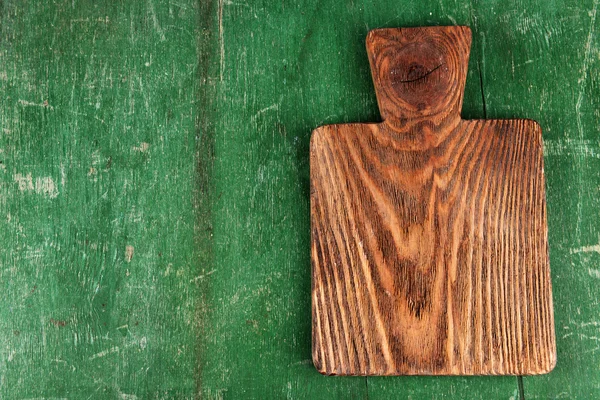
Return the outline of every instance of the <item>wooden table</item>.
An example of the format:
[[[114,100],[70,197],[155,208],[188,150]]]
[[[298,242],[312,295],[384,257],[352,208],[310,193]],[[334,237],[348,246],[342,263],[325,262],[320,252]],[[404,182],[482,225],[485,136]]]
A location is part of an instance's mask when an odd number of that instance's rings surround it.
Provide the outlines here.
[[[600,398],[600,230],[598,223],[600,204],[600,31],[597,19],[598,1],[476,1],[368,2],[179,0],[160,2],[77,1],[29,2],[7,0],[0,4],[0,119],[0,228],[5,249],[0,254],[0,277],[3,305],[0,309],[0,398],[137,399],[167,398],[246,399],[444,398],[449,399]],[[312,365],[310,348],[309,137],[315,127],[330,123],[379,121],[364,45],[366,33],[376,27],[468,24],[474,32],[463,110],[463,118],[533,118],[543,128],[551,269],[554,294],[558,364],[552,374],[534,377],[468,377],[333,378],[321,376]]]

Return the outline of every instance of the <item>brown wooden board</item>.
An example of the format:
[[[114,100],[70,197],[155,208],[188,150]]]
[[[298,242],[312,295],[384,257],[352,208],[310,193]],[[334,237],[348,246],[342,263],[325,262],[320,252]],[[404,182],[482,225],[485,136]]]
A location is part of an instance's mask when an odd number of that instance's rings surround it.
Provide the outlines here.
[[[330,125],[317,128],[312,135],[310,148],[313,363],[321,373],[331,375],[412,375],[537,374],[549,372],[555,366],[556,354],[548,249],[541,127],[533,120],[462,120],[460,116],[471,38],[469,27],[430,27],[374,30],[367,36],[367,50],[383,123]]]

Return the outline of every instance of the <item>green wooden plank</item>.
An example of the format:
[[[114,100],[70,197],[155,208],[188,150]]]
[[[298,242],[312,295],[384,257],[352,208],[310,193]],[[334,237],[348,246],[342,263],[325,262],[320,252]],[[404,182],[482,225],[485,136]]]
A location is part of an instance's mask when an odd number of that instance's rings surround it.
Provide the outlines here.
[[[379,120],[364,44],[367,31],[375,27],[470,23],[473,10],[468,4],[458,7],[448,3],[454,14],[448,18],[438,2],[400,5],[391,1],[373,5],[368,2],[341,3],[306,1],[295,4],[283,2],[259,2],[255,4],[216,1],[214,7],[218,22],[215,61],[219,66],[214,116],[215,154],[213,181],[215,186],[213,216],[215,265],[210,280],[208,336],[202,371],[203,393],[208,398],[385,398],[393,397],[428,398],[518,398],[518,387],[516,377],[478,378],[333,378],[320,376],[312,366],[310,346],[310,288],[308,174],[308,146],[311,130],[324,123]],[[476,47],[464,106],[466,117],[483,117]]]
[[[0,83],[1,99],[0,166],[0,226],[4,248],[0,255],[0,276],[3,306],[0,311],[0,398],[192,398],[196,390],[196,305],[202,248],[194,246],[195,220],[194,201],[197,173],[195,163],[197,103],[197,33],[198,5],[193,1],[180,0],[176,2],[70,1],[46,2],[5,1],[1,4]]]
[[[217,97],[214,101],[214,160],[213,175],[214,193],[213,224],[215,265],[209,278],[207,337],[202,370],[202,393],[207,398],[364,398],[366,391],[365,380],[332,380],[320,376],[312,366],[310,347],[310,288],[308,248],[309,223],[308,216],[308,140],[315,111],[305,111],[306,106],[314,110],[318,105],[306,100],[315,87],[304,88],[312,79],[312,71],[303,69],[303,59],[312,60],[310,36],[321,36],[318,19],[312,27],[306,22],[319,11],[311,4],[246,4],[242,2],[214,2],[214,11],[217,16],[217,50],[211,54],[219,68],[215,75],[206,78],[216,80]],[[321,118],[344,109],[330,100],[328,107],[337,107]],[[325,44],[332,51],[337,51],[335,43]],[[286,34],[280,34],[284,25]]]
[[[528,116],[541,122],[544,138],[551,271],[552,270],[557,348],[557,367],[549,375],[524,378],[524,391],[526,399],[587,398],[600,398],[600,302],[599,269],[600,255],[598,219],[600,207],[600,87],[599,82],[600,56],[598,0],[573,3],[565,1],[531,1],[525,10],[519,1],[490,1],[479,7],[478,24],[485,39],[485,67],[484,84],[488,115],[499,117]]]

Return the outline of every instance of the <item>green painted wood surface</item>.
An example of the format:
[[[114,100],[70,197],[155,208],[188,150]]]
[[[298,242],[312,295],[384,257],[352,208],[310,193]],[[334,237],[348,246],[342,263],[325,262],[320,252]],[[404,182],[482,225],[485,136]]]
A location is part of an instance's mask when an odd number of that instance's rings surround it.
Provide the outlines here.
[[[44,1],[0,1],[0,230],[4,248],[0,253],[0,398],[136,399],[161,398],[252,399],[444,398],[449,399],[600,398],[600,192],[600,38],[597,17],[598,1],[422,1],[231,1],[227,0],[127,1]],[[368,30],[379,27],[432,25],[470,24],[474,34],[463,116],[467,118],[529,117],[538,120],[544,129],[550,245],[559,362],[552,374],[537,377],[449,378],[334,378],[319,376],[310,361],[310,300],[308,146],[311,129],[326,123],[379,120],[363,42]]]

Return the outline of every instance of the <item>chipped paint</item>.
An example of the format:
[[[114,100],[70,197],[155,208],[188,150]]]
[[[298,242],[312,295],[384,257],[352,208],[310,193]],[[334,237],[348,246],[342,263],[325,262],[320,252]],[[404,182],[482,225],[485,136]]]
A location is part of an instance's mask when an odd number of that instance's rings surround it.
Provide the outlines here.
[[[150,147],[150,144],[145,142],[141,142],[139,146],[133,146],[132,149],[134,151],[140,152],[144,153],[147,152]]]
[[[26,193],[27,192],[31,192],[53,199],[57,197],[59,193],[55,183],[52,177],[36,177],[34,180],[31,173],[24,174],[18,173],[13,175],[13,180],[17,183],[19,191]]]
[[[127,245],[125,249],[125,260],[127,263],[131,262],[132,259],[134,255],[134,247],[130,245]]]
[[[600,235],[599,237],[599,243],[587,246],[571,249],[570,252],[571,254],[584,253],[596,253],[600,254]]]

